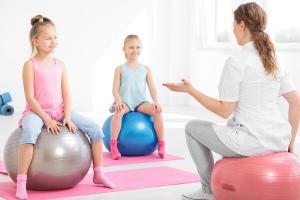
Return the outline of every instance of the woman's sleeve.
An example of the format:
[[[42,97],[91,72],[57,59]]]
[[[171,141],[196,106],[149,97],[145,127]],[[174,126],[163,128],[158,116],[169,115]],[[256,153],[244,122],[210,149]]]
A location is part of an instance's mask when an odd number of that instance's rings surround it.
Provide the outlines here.
[[[219,97],[221,101],[228,102],[235,102],[239,100],[239,94],[240,84],[243,78],[244,72],[244,68],[235,58],[231,57],[230,56],[225,63],[221,77],[219,85]]]
[[[294,85],[292,80],[289,74],[285,68],[280,68],[280,85],[279,96],[281,96],[281,95],[295,90],[295,85]]]

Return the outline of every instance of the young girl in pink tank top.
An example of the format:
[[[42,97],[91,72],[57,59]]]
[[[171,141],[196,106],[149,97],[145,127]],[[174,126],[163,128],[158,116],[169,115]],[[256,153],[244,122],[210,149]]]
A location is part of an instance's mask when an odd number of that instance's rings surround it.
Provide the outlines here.
[[[54,23],[49,19],[40,15],[31,18],[31,23],[32,27],[30,33],[30,39],[33,57],[24,64],[23,71],[23,83],[27,105],[19,122],[19,124],[22,129],[22,134],[20,144],[16,196],[19,199],[28,199],[26,187],[27,175],[28,169],[32,159],[34,145],[44,125],[51,134],[59,134],[61,125],[67,125],[70,131],[75,133],[77,128],[88,135],[91,142],[91,147],[94,170],[93,182],[96,184],[101,184],[109,188],[114,188],[115,186],[104,174],[102,168],[102,139],[103,135],[99,126],[83,116],[75,112],[71,112],[71,98],[68,84],[66,67],[64,63],[52,57],[51,55],[57,45],[56,33]]]

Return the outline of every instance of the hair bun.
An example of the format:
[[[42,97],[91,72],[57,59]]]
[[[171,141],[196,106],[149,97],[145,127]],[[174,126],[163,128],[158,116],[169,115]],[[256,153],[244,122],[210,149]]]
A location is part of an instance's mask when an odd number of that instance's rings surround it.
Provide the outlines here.
[[[39,22],[43,22],[44,21],[44,17],[41,15],[38,15],[34,16],[31,20],[31,24],[32,26]]]

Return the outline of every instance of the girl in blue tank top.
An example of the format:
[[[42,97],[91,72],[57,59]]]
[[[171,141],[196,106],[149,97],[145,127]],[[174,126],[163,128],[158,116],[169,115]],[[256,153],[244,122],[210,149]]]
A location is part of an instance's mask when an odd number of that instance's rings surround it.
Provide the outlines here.
[[[141,41],[137,35],[128,35],[125,39],[123,49],[126,59],[126,63],[120,66],[116,67],[114,77],[113,90],[113,94],[115,101],[113,108],[114,113],[111,122],[111,142],[110,140],[111,154],[113,159],[120,159],[121,155],[117,147],[117,139],[121,128],[122,118],[124,114],[133,111],[138,111],[153,116],[154,120],[154,126],[158,139],[158,154],[160,158],[164,158],[165,150],[164,135],[163,120],[161,114],[161,108],[158,102],[156,89],[155,88],[150,69],[137,61],[141,51]],[[146,94],[147,85],[153,102],[151,104],[147,99],[147,92]]]

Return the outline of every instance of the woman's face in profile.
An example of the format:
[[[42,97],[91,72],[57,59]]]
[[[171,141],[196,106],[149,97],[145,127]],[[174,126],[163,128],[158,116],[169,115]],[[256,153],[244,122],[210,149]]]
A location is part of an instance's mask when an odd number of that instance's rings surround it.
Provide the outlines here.
[[[244,21],[240,21],[239,23],[236,21],[234,21],[233,24],[233,32],[237,41],[238,44],[242,46],[246,43],[252,40],[252,36],[249,30],[246,26]]]
[[[237,23],[234,19],[233,24],[233,32],[237,41],[238,44],[241,45],[242,45],[242,41],[241,40],[243,32],[243,25],[244,23],[243,22]]]

